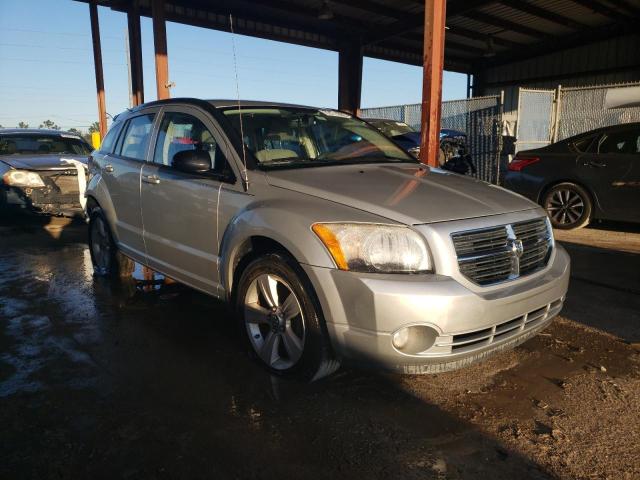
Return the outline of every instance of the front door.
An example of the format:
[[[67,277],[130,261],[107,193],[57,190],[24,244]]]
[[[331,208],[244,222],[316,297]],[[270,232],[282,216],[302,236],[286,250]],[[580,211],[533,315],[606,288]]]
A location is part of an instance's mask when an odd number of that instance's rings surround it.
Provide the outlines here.
[[[140,172],[149,152],[149,147],[154,119],[156,112],[152,111],[147,111],[126,121],[122,128],[116,145],[100,159],[99,163],[103,180],[107,185],[115,216],[113,228],[118,241],[118,247],[126,254],[139,261],[144,261],[145,254],[140,207]]]
[[[216,295],[220,293],[217,216],[221,185],[226,180],[226,161],[219,147],[220,137],[207,115],[192,107],[169,106],[164,108],[156,140],[152,162],[146,163],[142,171],[141,184],[142,199],[141,206],[147,257],[149,266],[198,289]],[[202,175],[186,174],[172,167],[173,156],[179,151],[198,149],[207,151],[211,157],[212,171]]]
[[[577,164],[578,177],[583,183],[592,187],[606,218],[614,220],[631,221],[640,219],[640,160],[640,128],[628,127],[614,130],[602,135],[595,143],[588,152],[578,157]]]

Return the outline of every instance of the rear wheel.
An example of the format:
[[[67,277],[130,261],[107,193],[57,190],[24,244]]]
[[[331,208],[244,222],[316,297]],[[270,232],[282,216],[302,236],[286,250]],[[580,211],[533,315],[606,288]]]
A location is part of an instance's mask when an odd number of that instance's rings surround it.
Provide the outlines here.
[[[566,182],[556,185],[546,192],[542,203],[549,217],[554,228],[567,230],[581,228],[589,224],[592,212],[592,202],[589,193],[583,188],[578,185],[569,182]]]
[[[301,377],[307,380],[315,380],[330,374],[339,367],[339,362],[333,357],[321,312],[313,288],[305,274],[295,260],[283,253],[271,253],[259,257],[250,262],[242,272],[236,290],[236,306],[241,332],[246,341],[250,353],[273,373],[281,375]]]
[[[95,275],[118,277],[131,275],[135,267],[135,263],[119,251],[114,241],[109,228],[108,223],[101,208],[96,206],[90,213],[89,230],[89,247]]]

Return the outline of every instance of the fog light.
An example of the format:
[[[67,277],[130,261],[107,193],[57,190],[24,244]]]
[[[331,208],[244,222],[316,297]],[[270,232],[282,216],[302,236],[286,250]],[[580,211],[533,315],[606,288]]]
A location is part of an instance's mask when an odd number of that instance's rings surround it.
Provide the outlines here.
[[[392,341],[395,348],[401,350],[406,346],[409,340],[409,328],[404,328],[394,333]]]
[[[412,325],[414,326],[403,327],[392,334],[392,343],[395,349],[402,353],[407,354],[414,355],[422,353],[432,347],[439,333],[434,328],[424,325]]]

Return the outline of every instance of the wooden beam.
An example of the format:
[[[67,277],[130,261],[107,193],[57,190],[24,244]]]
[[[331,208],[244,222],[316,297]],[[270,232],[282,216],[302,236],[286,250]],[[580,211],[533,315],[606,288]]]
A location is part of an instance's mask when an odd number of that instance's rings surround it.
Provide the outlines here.
[[[363,60],[362,47],[358,44],[350,42],[341,46],[339,52],[339,69],[338,102],[338,109],[355,115],[359,114],[361,101],[362,71]]]
[[[106,135],[107,129],[106,106],[105,100],[104,81],[100,37],[98,11],[96,3],[92,1],[89,5],[90,17],[93,51],[97,97],[99,121],[99,128],[100,136],[102,139]]]
[[[165,9],[164,0],[151,0],[153,28],[154,43],[157,96],[158,100],[166,99],[170,98],[168,66],[167,47],[165,16]]]
[[[438,166],[442,92],[442,81],[444,62],[445,28],[446,20],[446,0],[425,0],[424,24],[423,71],[423,88],[421,118],[421,139],[420,160],[430,166]]]
[[[144,103],[143,67],[141,38],[140,17],[138,9],[137,2],[133,2],[133,6],[127,13],[128,34],[129,44],[129,59],[130,65],[132,93],[132,104],[136,106]]]

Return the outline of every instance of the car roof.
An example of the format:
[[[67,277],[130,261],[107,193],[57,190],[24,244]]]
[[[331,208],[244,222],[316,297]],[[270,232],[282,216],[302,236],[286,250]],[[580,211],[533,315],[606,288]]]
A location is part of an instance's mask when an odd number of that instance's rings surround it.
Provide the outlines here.
[[[237,107],[239,103],[241,107],[249,108],[254,107],[281,107],[294,108],[317,109],[317,107],[280,102],[248,100],[228,99],[205,99],[207,100],[185,97],[183,98],[175,98],[148,102],[128,110],[128,112],[134,112],[146,107],[166,105],[177,104],[185,104],[200,105],[204,102],[216,108]]]
[[[25,128],[0,128],[0,134],[27,134],[50,135],[56,136],[65,135],[72,135],[81,138],[81,136],[75,133],[62,130],[47,129]]]

